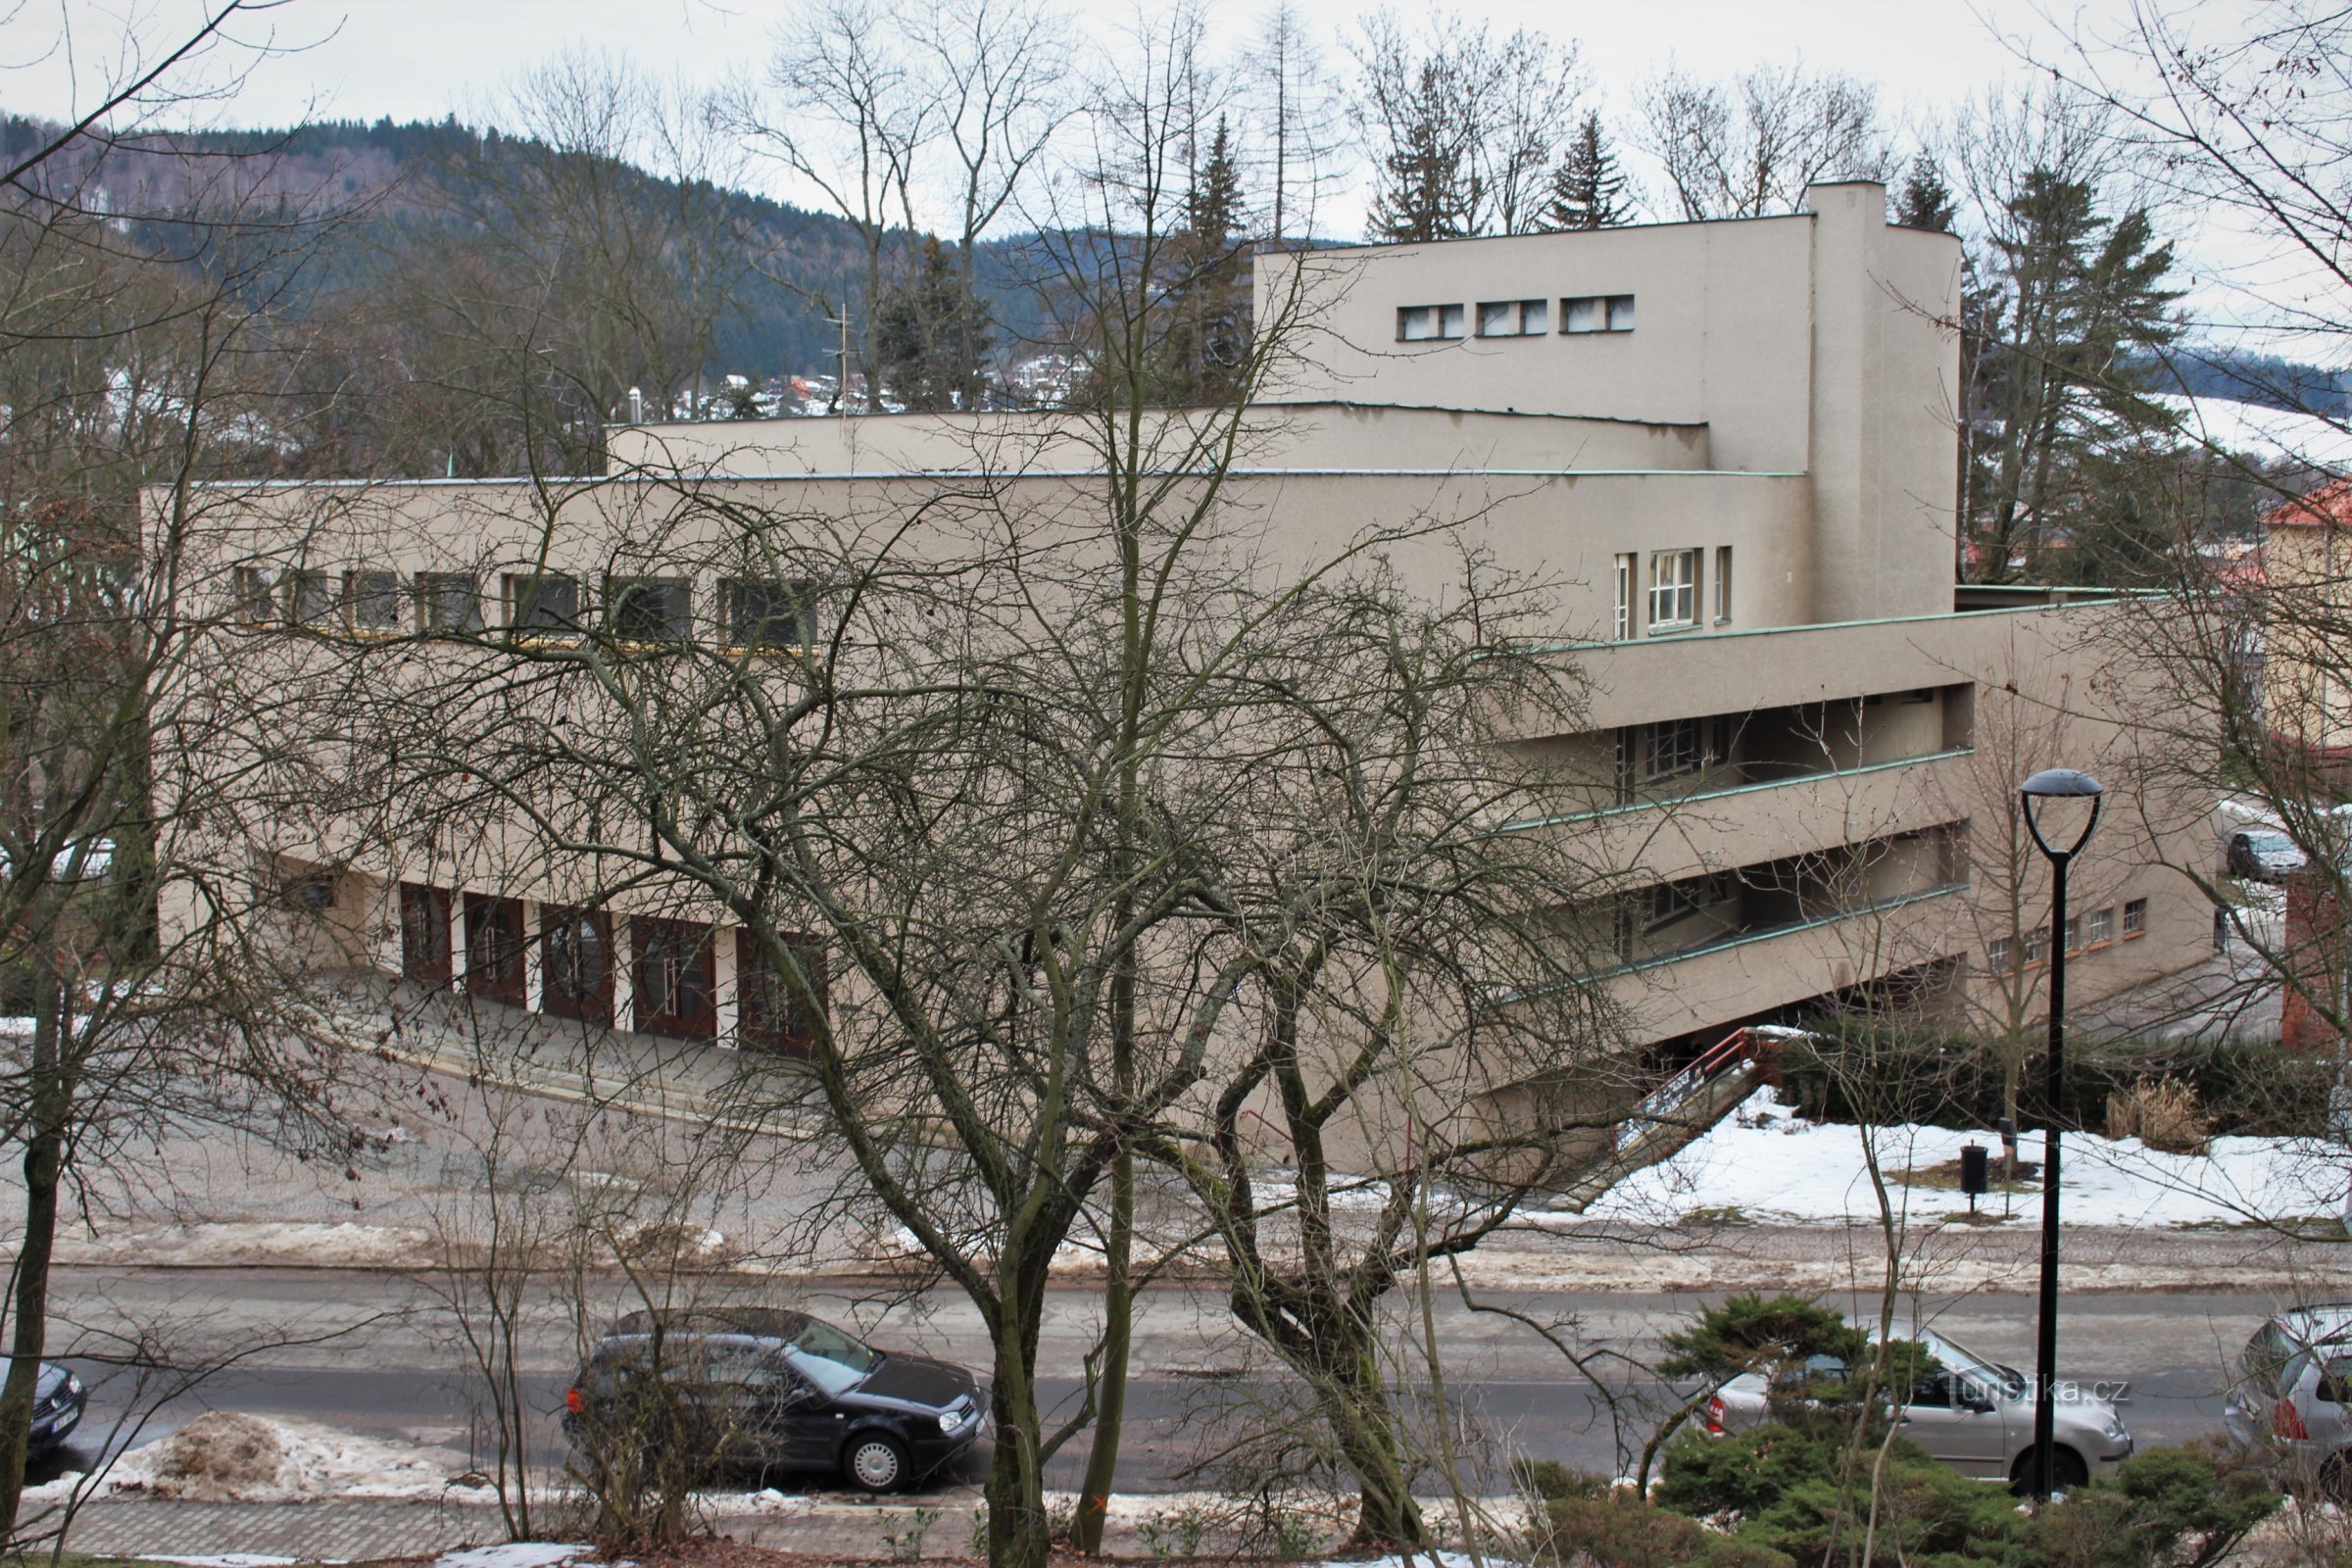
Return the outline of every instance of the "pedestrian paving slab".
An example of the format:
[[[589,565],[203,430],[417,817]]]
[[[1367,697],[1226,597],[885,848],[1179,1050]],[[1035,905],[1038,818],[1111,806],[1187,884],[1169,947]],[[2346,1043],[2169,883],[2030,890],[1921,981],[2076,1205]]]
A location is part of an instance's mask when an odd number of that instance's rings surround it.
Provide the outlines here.
[[[432,1552],[466,1544],[503,1541],[506,1533],[497,1509],[427,1502],[325,1501],[287,1504],[211,1503],[154,1499],[112,1499],[83,1506],[69,1535],[69,1545],[80,1552],[117,1555],[255,1553],[322,1561],[349,1561]]]

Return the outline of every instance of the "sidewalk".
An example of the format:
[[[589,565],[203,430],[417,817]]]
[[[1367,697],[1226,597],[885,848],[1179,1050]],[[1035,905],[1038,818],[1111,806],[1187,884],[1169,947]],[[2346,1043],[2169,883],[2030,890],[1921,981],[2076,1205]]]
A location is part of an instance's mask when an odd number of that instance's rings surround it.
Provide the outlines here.
[[[809,1138],[823,1122],[805,1069],[786,1058],[592,1025],[355,972],[343,978],[329,1015],[333,1043],[420,1068],[547,1098],[794,1140]]]
[[[244,1553],[344,1562],[433,1552],[505,1541],[507,1533],[497,1509],[427,1502],[365,1500],[289,1503],[210,1503],[134,1499],[89,1503],[77,1518],[68,1543],[75,1552],[120,1555]],[[966,1556],[978,1517],[977,1488],[958,1486],[868,1503],[836,1498],[788,1498],[782,1510],[764,1513],[724,1512],[709,1521],[713,1534],[742,1543],[816,1554],[895,1559],[908,1546],[931,1558]],[[1174,1504],[1178,1499],[1142,1496],[1114,1501],[1105,1544],[1125,1554],[1146,1550],[1140,1525],[1155,1502]]]

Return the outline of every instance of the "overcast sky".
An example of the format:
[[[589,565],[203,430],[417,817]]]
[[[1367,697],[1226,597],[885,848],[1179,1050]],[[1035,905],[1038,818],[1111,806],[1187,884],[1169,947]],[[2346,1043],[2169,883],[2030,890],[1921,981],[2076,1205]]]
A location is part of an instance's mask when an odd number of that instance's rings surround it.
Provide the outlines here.
[[[270,34],[292,51],[264,62],[213,115],[232,124],[283,125],[307,117],[436,119],[453,111],[471,119],[516,74],[569,46],[609,50],[662,74],[711,84],[765,58],[773,32],[796,9],[784,0],[285,0],[236,27],[248,39]],[[2049,25],[2028,0],[1466,0],[1460,10],[1505,28],[1523,24],[1577,42],[1604,115],[1626,108],[1631,84],[1672,61],[1704,75],[1728,74],[1762,61],[1803,60],[1878,79],[1896,118],[1937,115],[1970,92],[2027,72],[1999,35],[2048,37]],[[66,120],[122,62],[119,44],[128,15],[151,41],[179,35],[206,0],[29,0],[0,31],[8,68],[0,83],[9,110]],[[1302,0],[1335,68],[1363,6],[1344,0]],[[1258,0],[1217,0],[1210,16],[1238,42],[1255,29]],[[1343,238],[1361,228],[1362,197],[1356,192],[1328,204],[1317,226]],[[1105,39],[1134,12],[1128,4],[1075,8]],[[2121,0],[2100,0],[2084,13],[2093,23],[2116,14]]]

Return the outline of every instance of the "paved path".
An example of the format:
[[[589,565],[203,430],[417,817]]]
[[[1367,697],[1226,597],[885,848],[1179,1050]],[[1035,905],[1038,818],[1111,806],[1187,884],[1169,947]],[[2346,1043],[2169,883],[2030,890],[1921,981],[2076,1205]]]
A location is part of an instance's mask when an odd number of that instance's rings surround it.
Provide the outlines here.
[[[358,1501],[294,1504],[220,1504],[143,1499],[90,1503],[78,1514],[68,1540],[74,1550],[96,1554],[219,1553],[240,1552],[335,1561],[352,1561],[427,1552],[505,1539],[496,1511],[415,1503]]]
[[[91,1503],[77,1517],[69,1542],[76,1552],[120,1555],[250,1553],[329,1562],[347,1562],[437,1552],[507,1539],[496,1509],[393,1501],[325,1501],[290,1504],[220,1504],[142,1499]],[[816,1513],[779,1517],[721,1516],[709,1524],[713,1533],[742,1542],[815,1553],[885,1557],[919,1536],[924,1556],[966,1556],[977,1517],[976,1489],[966,1486],[948,1493],[906,1497],[886,1504],[827,1502]],[[1110,1544],[1122,1551],[1146,1549],[1132,1525],[1113,1522]]]

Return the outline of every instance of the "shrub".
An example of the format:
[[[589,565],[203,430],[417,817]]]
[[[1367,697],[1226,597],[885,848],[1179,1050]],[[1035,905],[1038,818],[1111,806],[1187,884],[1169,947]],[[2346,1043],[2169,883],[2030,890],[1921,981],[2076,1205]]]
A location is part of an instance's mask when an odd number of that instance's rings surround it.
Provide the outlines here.
[[[1814,1120],[1914,1122],[1963,1129],[1988,1129],[2003,1112],[1998,1055],[1982,1037],[1925,1030],[1840,1029],[1826,1023],[1818,1044],[1792,1040],[1784,1047],[1775,1067],[1783,1101]],[[2082,1129],[2103,1114],[2112,1097],[2168,1079],[2189,1094],[2213,1136],[2324,1136],[2327,1098],[2334,1064],[2267,1042],[2126,1041],[2069,1045],[2061,1099],[2064,1126]],[[2028,1126],[2044,1120],[2044,1048],[2038,1038],[2027,1044],[2019,1113]]]
[[[1582,1494],[1551,1497],[1543,1502],[1532,1552],[1540,1560],[1566,1568],[1678,1568],[1690,1563],[1706,1568],[1793,1568],[1793,1560],[1782,1552],[1707,1529],[1690,1519],[1646,1503],[1627,1490],[1602,1490]]]
[[[2192,1088],[2168,1075],[2157,1080],[2135,1084],[2109,1095],[2107,1104],[2107,1136],[2112,1139],[2137,1138],[2149,1149],[2172,1153],[2198,1154],[2205,1152],[2210,1135],[2208,1120],[2200,1109]]]
[[[2253,1464],[2212,1444],[2149,1449],[2065,1502],[2032,1515],[2019,1512],[2004,1488],[1972,1480],[1898,1439],[1879,1471],[1876,1525],[1870,1568],[1968,1563],[1983,1568],[2211,1568],[2280,1503],[2276,1491]],[[1657,1496],[1661,1508],[1729,1525],[1733,1538],[1801,1563],[1857,1563],[1865,1521],[1870,1519],[1875,1449],[1829,1431],[1768,1425],[1723,1439],[1689,1438],[1671,1447]],[[1607,1542],[1606,1523],[1576,1512],[1570,1526]]]

